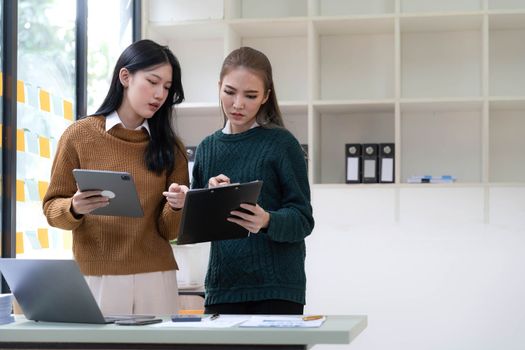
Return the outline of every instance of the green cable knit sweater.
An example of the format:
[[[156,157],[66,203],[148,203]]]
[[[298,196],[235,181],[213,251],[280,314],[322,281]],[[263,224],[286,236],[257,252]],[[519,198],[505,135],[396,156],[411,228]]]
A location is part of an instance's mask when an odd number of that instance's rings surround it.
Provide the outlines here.
[[[263,186],[257,203],[270,214],[269,228],[243,239],[217,241],[212,243],[206,282],[206,305],[275,299],[285,300],[305,304],[306,279],[304,266],[305,260],[305,237],[310,234],[314,226],[305,158],[299,143],[287,129],[257,127],[239,134],[225,134],[220,130],[207,137],[198,147],[193,172],[193,188],[205,188],[210,178],[222,173],[229,177],[232,183],[263,180]]]

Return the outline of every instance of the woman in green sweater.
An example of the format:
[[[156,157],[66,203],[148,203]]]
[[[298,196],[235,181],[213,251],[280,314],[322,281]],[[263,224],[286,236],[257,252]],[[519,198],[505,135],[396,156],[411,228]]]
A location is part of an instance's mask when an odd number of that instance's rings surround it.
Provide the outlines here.
[[[116,64],[108,94],[96,114],[79,120],[66,129],[59,142],[52,168],[50,185],[43,201],[44,213],[50,225],[73,231],[73,253],[103,314],[169,314],[178,312],[176,271],[177,267],[169,241],[177,236],[188,183],[188,170],[184,147],[171,128],[172,106],[184,100],[180,64],[169,49],[150,40],[142,40],[134,43],[124,50]],[[92,211],[109,203],[110,199],[98,191],[79,191],[72,173],[74,168],[129,172],[133,177],[144,213],[143,217],[136,218],[117,216],[92,215]]]
[[[294,136],[284,127],[274,88],[271,64],[263,53],[248,47],[243,47],[230,53],[226,58],[221,69],[219,85],[222,110],[225,120],[224,128],[207,137],[197,148],[192,187],[199,188],[218,186],[231,183],[264,180],[257,205],[241,204],[247,212],[232,211],[233,217],[228,220],[247,229],[251,233],[247,238],[212,242],[208,269],[205,284],[206,290],[205,313],[238,314],[302,314],[305,302],[306,277],[305,272],[305,239],[311,232],[314,226],[305,158],[301,146]]]

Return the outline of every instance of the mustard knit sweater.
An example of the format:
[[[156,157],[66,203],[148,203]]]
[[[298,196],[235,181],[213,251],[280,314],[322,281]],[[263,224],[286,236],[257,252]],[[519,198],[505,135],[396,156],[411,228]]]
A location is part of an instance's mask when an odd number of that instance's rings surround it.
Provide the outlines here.
[[[51,182],[43,201],[44,213],[50,225],[73,232],[73,254],[84,275],[120,275],[172,270],[177,268],[169,241],[178,235],[181,211],[172,210],[162,194],[173,183],[188,185],[188,170],[186,157],[177,147],[174,171],[168,175],[164,172],[160,175],[146,169],[144,158],[144,152],[151,136],[144,130],[129,130],[119,125],[106,132],[105,127],[105,117],[97,116],[79,120],[66,129],[59,142],[51,173]],[[72,173],[74,168],[129,172],[133,177],[144,213],[143,217],[139,218],[93,215],[88,214],[75,217],[71,211],[72,197],[77,190],[76,183]]]

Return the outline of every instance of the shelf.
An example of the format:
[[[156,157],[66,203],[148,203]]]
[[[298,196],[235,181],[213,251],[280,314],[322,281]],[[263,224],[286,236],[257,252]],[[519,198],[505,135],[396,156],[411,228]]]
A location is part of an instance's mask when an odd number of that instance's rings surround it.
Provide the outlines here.
[[[473,31],[481,31],[483,22],[483,17],[482,13],[466,13],[444,14],[419,14],[406,14],[400,16],[400,29],[402,33],[421,32],[450,32]]]
[[[275,87],[285,124],[302,144],[309,144],[309,180],[315,188],[398,189],[412,193],[414,188],[448,190],[482,188],[482,194],[491,186],[525,186],[525,156],[525,139],[522,135],[525,128],[525,0],[380,0],[358,1],[336,0],[241,0],[205,1],[189,5],[188,0],[151,0],[146,35],[170,46],[181,62],[186,100],[177,110],[177,127],[184,142],[193,146],[222,126],[223,121],[218,104],[217,80],[224,55],[240,46],[251,46],[265,53],[272,63]],[[379,143],[396,142],[396,184],[360,185],[345,185],[344,144],[349,143]],[[405,184],[408,175],[454,175],[459,180],[452,184]],[[195,13],[163,13],[158,8],[151,10],[152,5],[168,7],[185,6]]]
[[[317,12],[320,16],[333,16],[350,15],[373,14],[387,14],[395,12],[395,0],[378,0],[356,1],[334,0],[319,0]]]
[[[218,87],[219,73],[223,58],[223,42],[220,40],[206,39],[198,40],[176,40],[170,41],[170,47],[177,57],[180,63],[182,71],[182,79],[185,95],[185,101],[190,102],[205,102],[218,103]],[[196,51],[200,54],[195,55]]]
[[[200,143],[204,137],[223,127],[223,117],[218,102],[212,103],[192,103],[184,102],[175,108],[175,120],[174,125],[179,135],[187,146],[195,146]],[[301,144],[308,144],[308,132],[307,128],[308,110],[307,102],[295,101],[283,101],[280,106],[285,125],[298,139]],[[186,131],[191,129],[191,133]]]
[[[225,22],[221,20],[213,20],[209,21],[187,21],[174,23],[172,22],[158,22],[150,24],[148,31],[148,38],[158,41],[162,43],[167,43],[168,41],[181,40],[204,39],[218,39],[223,40],[225,36],[226,28]]]
[[[248,19],[246,20],[230,20],[229,23],[230,27],[241,37],[251,37],[255,38],[262,37],[293,37],[302,36],[306,37],[307,33],[308,21],[304,19],[286,19],[264,20],[252,20]]]
[[[308,103],[305,101],[292,101],[280,100],[279,105],[282,114],[302,114],[307,115],[308,111]]]
[[[462,97],[469,98],[481,96],[482,68],[482,32],[478,27],[481,16],[434,16],[427,18],[401,18],[401,97],[406,98],[433,98],[446,96],[452,98]],[[461,26],[449,22],[461,22]],[[419,28],[420,32],[414,32],[415,28]],[[440,23],[440,18],[446,23]]]
[[[319,113],[326,114],[336,114],[358,112],[388,112],[393,113],[395,106],[394,100],[366,100],[344,101],[338,101],[335,100],[331,101],[314,101],[313,106]]]
[[[449,111],[470,111],[475,110],[481,112],[483,104],[483,99],[479,97],[475,97],[471,98],[452,98],[448,99],[444,98],[436,99],[401,99],[400,102],[401,112],[411,112],[432,111],[436,112]]]
[[[525,96],[525,42],[523,39],[525,36],[525,14],[510,14],[508,15],[491,15],[489,21],[489,79],[490,95],[500,95]]]
[[[318,23],[320,32],[319,39],[319,52],[320,96],[315,97],[324,100],[384,99],[394,98],[395,92],[395,69],[394,60],[395,43],[394,32],[370,34],[347,34],[347,29],[340,35],[325,35],[321,33],[332,31],[324,27],[327,23]],[[350,26],[349,30],[353,32],[355,22],[344,21]]]
[[[409,105],[401,104],[401,182],[406,182],[409,176],[418,175],[431,175],[435,176],[448,175],[456,176],[458,182],[482,182],[482,170],[481,145],[482,109],[480,104],[471,105],[472,109],[465,108],[468,104],[454,108],[446,103],[442,106],[433,107],[434,102],[424,109],[420,108],[414,109]]]
[[[525,11],[522,13],[498,14],[491,14],[489,17],[489,30],[498,30],[521,29],[525,29]]]
[[[490,116],[489,125],[489,149],[490,155],[489,182],[518,182],[525,183],[525,139],[522,134],[525,129],[525,100],[518,101],[508,101],[490,102],[489,107]]]
[[[308,117],[307,113],[283,113],[283,120],[286,128],[296,137],[300,144],[307,145],[308,143]]]
[[[272,65],[275,92],[279,101],[296,100],[301,100],[306,101],[308,97],[308,87],[304,80],[308,73],[307,62],[307,41],[305,36],[298,37],[249,37],[241,39],[241,46],[249,46],[259,50],[267,55]]]
[[[220,109],[218,102],[213,103],[213,102],[208,103],[202,102],[203,103],[193,102],[184,102],[179,105],[175,107],[177,117],[178,116],[193,116],[206,115],[215,113],[220,116]]]
[[[222,128],[224,125],[223,117],[218,108],[210,113],[190,114],[185,114],[177,115],[173,123],[176,132],[186,146],[196,146],[207,136]]]
[[[523,0],[488,0],[488,8],[491,10],[520,10],[525,11],[525,1]]]
[[[149,0],[147,9],[149,22],[174,22],[192,20],[200,20],[219,19],[223,18],[223,1],[211,0],[201,0],[197,1],[191,0],[178,0],[174,1],[154,0]]]
[[[230,0],[231,10],[227,18],[270,18],[293,17],[298,17],[307,16],[308,0],[288,0],[284,1],[280,0],[267,0],[263,1],[255,0]]]
[[[441,0],[437,1],[433,0],[400,0],[400,8],[401,12],[407,13],[416,12],[447,12],[470,11],[478,11],[482,10],[482,0]]]
[[[386,143],[395,141],[395,134],[394,130],[395,120],[394,105],[392,104],[387,108],[379,110],[375,108],[368,110],[360,108],[356,110],[353,105],[347,105],[348,109],[340,108],[334,109],[326,106],[316,107],[316,124],[318,128],[314,131],[316,144],[319,154],[318,172],[314,176],[313,183],[345,183],[345,143]]]
[[[516,109],[520,110],[525,109],[525,97],[491,97],[489,100],[491,111],[504,110],[511,110]]]
[[[344,183],[325,183],[323,184],[312,184],[312,188],[319,189],[341,189],[341,190],[350,188],[359,189],[400,189],[423,188],[423,189],[432,188],[481,188],[492,187],[494,186],[482,183],[458,183],[430,184],[424,183],[420,184],[398,183],[369,183],[365,184],[361,183],[354,183],[348,184]],[[504,184],[495,184],[494,187],[513,187],[520,186],[524,188],[525,184],[513,183],[508,183]]]
[[[394,34],[395,17],[391,15],[385,15],[383,16],[344,17],[330,18],[316,18],[312,20],[317,35],[326,36],[324,35],[365,34]]]

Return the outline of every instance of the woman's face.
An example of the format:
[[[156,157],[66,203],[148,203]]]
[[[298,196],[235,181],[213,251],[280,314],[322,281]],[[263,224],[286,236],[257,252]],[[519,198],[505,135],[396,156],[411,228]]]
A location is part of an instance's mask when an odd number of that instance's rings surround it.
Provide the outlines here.
[[[227,73],[219,83],[220,95],[223,111],[231,125],[231,132],[235,134],[243,132],[249,129],[255,121],[258,112],[261,106],[267,101],[269,94],[265,89],[263,80],[256,74],[252,71],[243,67],[238,67]]]
[[[140,70],[131,74],[125,69],[121,70],[121,82],[125,88],[122,105],[119,109],[119,113],[123,109],[123,114],[138,120],[147,119],[151,118],[154,114],[166,101],[170,87],[172,83],[172,68],[170,64],[166,63],[146,70]]]

